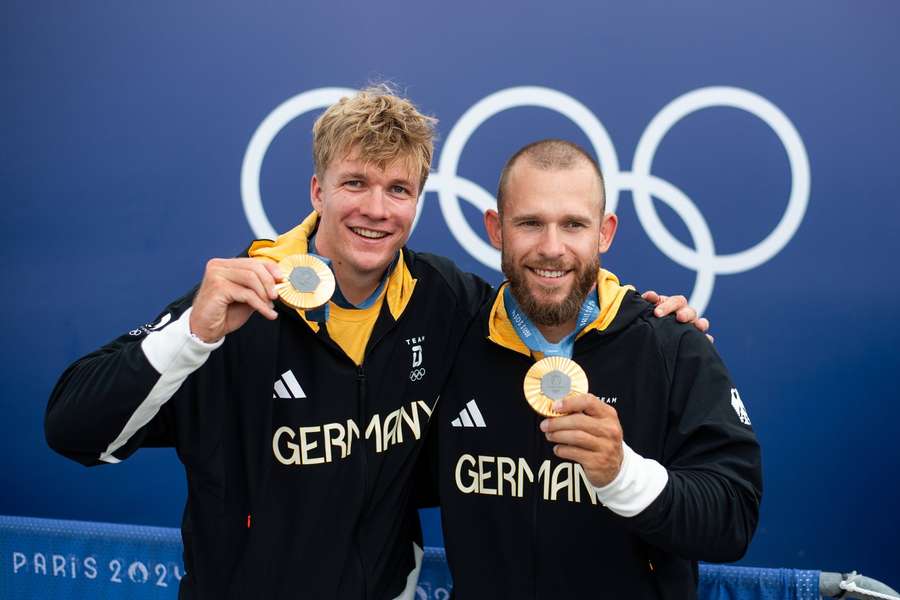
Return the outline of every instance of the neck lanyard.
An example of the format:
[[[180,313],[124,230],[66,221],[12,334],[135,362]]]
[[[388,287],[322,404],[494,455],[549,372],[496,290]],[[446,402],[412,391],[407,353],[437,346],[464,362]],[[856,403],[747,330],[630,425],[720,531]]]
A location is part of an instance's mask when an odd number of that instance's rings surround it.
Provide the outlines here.
[[[574,330],[557,343],[548,342],[538,329],[521,309],[511,293],[511,289],[508,284],[504,290],[504,303],[509,319],[522,342],[533,352],[540,352],[545,356],[561,356],[570,359],[573,353],[575,338],[587,325],[595,320],[600,313],[597,289],[592,290],[581,306]]]

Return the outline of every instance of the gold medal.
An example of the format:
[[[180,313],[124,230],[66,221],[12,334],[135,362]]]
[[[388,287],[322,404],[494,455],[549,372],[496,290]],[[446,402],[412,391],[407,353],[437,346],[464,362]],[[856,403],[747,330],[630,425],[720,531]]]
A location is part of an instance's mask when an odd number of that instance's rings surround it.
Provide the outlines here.
[[[551,409],[554,402],[571,395],[587,393],[588,389],[588,382],[584,370],[576,363],[568,358],[557,356],[551,356],[543,359],[535,363],[526,374],[523,385],[525,397],[528,403],[535,411],[544,416],[549,417],[562,416],[562,414]]]
[[[307,254],[299,254],[285,257],[277,264],[284,278],[282,283],[275,286],[276,291],[284,303],[296,309],[305,310],[318,308],[328,302],[335,290],[335,280],[332,271],[322,260]]]

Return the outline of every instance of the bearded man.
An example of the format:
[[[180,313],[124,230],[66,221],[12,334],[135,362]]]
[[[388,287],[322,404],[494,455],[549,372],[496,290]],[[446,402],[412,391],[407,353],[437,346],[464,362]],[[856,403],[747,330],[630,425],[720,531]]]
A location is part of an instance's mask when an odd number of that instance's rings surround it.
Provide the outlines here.
[[[603,178],[597,163],[577,145],[559,140],[546,140],[524,147],[509,160],[500,179],[497,211],[487,211],[484,222],[493,245],[501,250],[504,275],[508,278],[470,327],[442,398],[437,430],[438,484],[447,554],[457,598],[516,597],[539,598],[694,598],[698,579],[697,561],[734,561],[744,554],[757,524],[762,485],[759,446],[739,394],[717,352],[699,332],[672,319],[653,318],[652,306],[600,265],[600,256],[609,249],[617,228],[617,216],[605,212]]]

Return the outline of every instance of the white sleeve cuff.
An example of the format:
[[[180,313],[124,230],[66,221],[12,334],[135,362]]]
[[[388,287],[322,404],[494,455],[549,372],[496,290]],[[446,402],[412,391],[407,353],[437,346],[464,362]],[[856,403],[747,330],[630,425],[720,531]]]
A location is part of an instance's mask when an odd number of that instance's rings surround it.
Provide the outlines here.
[[[598,499],[609,509],[620,516],[632,517],[640,513],[656,499],[668,483],[668,470],[655,460],[643,458],[622,441],[623,459],[618,475],[611,482],[604,486],[595,488]]]
[[[148,362],[161,375],[147,395],[134,411],[117,437],[100,456],[100,460],[110,463],[117,463],[121,460],[113,454],[127,443],[138,430],[151,421],[158,413],[162,405],[170,399],[188,376],[203,365],[211,353],[223,343],[224,338],[212,344],[206,343],[190,333],[190,308],[179,319],[158,330],[152,331],[140,344]]]
[[[149,362],[158,373],[163,374],[173,369],[186,370],[188,374],[200,367],[206,360],[211,352],[220,347],[224,341],[224,337],[216,342],[208,343],[193,335],[190,330],[190,316],[193,308],[189,308],[177,320],[160,330],[151,332],[141,343],[142,349]]]

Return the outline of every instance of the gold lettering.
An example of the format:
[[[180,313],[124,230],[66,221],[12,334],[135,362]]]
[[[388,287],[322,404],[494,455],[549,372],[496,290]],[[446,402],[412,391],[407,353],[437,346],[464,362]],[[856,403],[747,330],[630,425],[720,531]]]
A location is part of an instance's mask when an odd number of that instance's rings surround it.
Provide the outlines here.
[[[376,452],[380,453],[383,451],[381,422],[380,415],[376,414],[371,419],[365,433],[365,439],[369,439],[372,432],[374,431],[376,436]]]
[[[273,435],[272,446],[274,456],[283,465],[297,465],[331,463],[338,458],[338,449],[342,460],[351,454],[354,437],[358,439],[367,439],[374,438],[375,451],[380,454],[394,445],[404,443],[404,429],[407,425],[416,441],[422,438],[422,420],[419,412],[420,408],[429,417],[432,413],[432,408],[422,400],[409,403],[409,407],[400,407],[386,415],[384,419],[378,413],[372,416],[364,432],[364,436],[360,436],[360,428],[353,419],[347,419],[345,424],[337,422],[316,426],[293,429],[286,426],[279,427]],[[315,456],[313,452],[321,444],[325,455]]]
[[[523,480],[526,475],[529,483],[534,482],[534,476],[527,462],[524,458],[518,458],[518,474],[517,497],[523,497]]]
[[[479,455],[478,460],[479,482],[479,493],[487,495],[497,495],[497,491],[493,488],[487,487],[486,481],[491,478],[491,471],[484,468],[487,463],[494,463],[495,457]]]
[[[572,463],[568,462],[564,462],[557,465],[553,471],[552,480],[552,486],[550,499],[555,501],[560,490],[567,488],[567,500],[572,503],[573,499],[572,472]],[[560,477],[564,474],[564,478]]]
[[[410,415],[402,406],[400,410],[403,421],[408,425],[413,433],[414,439],[419,440],[421,436],[421,431],[418,411],[416,401],[410,404]],[[399,440],[402,442],[402,433]]]
[[[351,454],[352,448],[352,442],[355,436],[358,440],[360,436],[360,431],[356,423],[351,419],[347,419],[347,455]]]
[[[473,456],[468,454],[463,454],[460,457],[456,465],[455,472],[455,478],[458,489],[465,494],[469,494],[477,491],[478,486],[477,473],[471,469],[467,470],[467,474],[473,483],[469,485],[463,485],[461,478],[461,470],[464,462],[468,463],[473,467],[475,464],[475,460]]]
[[[597,505],[597,497],[596,490],[589,480],[582,466],[576,463],[574,467],[577,481],[581,483],[588,492],[588,497],[593,505]],[[575,484],[575,502],[581,502],[581,485]]]
[[[432,408],[425,402],[421,400],[420,400],[416,402],[426,413],[429,418],[432,414]]]
[[[341,458],[347,457],[347,445],[344,443],[345,433],[343,426],[339,423],[330,423],[323,426],[325,454],[325,462],[328,463],[332,462],[332,444],[341,448]],[[336,435],[332,436],[333,431]]]
[[[300,437],[301,460],[303,464],[319,464],[324,462],[324,457],[318,457],[314,458],[310,457],[308,453],[319,445],[317,441],[307,441],[307,435],[321,432],[321,427],[316,426],[314,427],[301,427],[297,429]]]
[[[516,468],[515,463],[512,458],[500,456],[497,457],[498,477],[498,485],[497,494],[501,496],[503,495],[503,482],[505,481],[509,484],[510,494],[516,497],[516,485],[515,476]],[[504,468],[504,467],[508,467],[508,471]]]
[[[402,433],[398,432],[400,421],[400,410],[398,409],[388,414],[383,423],[384,434],[383,437],[385,449],[397,443],[402,443]]]
[[[272,444],[273,453],[278,461],[285,465],[296,464],[300,464],[299,453],[299,446],[291,442],[286,442],[286,446],[293,452],[289,458],[284,456],[280,451],[279,444],[281,437],[287,435],[292,441],[294,438],[294,433],[292,429],[288,427],[279,427],[276,431],[273,437]]]
[[[538,480],[543,483],[543,497],[545,500],[549,499],[549,487],[550,463],[549,459],[543,461],[539,469],[538,476]]]

